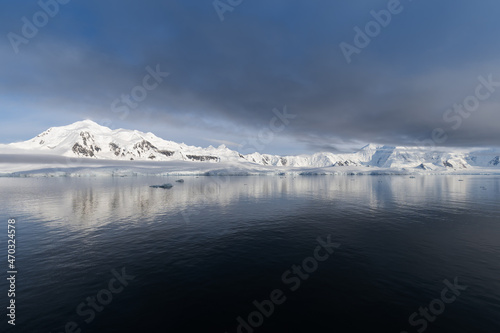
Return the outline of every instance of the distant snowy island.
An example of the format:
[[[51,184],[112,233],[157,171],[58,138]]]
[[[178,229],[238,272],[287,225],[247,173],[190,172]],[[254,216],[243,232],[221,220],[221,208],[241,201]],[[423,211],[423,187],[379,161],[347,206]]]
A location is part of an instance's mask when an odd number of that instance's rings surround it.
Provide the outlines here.
[[[500,150],[493,149],[453,152],[443,150],[418,147],[396,147],[370,144],[355,152],[344,154],[337,154],[326,152],[293,156],[284,156],[255,153],[244,155],[225,146],[202,148],[165,140],[151,133],[122,129],[113,130],[89,120],[84,120],[66,126],[50,128],[29,141],[0,145],[0,176],[90,176],[179,175],[273,175],[296,174],[304,175],[331,174],[474,174],[500,174]]]

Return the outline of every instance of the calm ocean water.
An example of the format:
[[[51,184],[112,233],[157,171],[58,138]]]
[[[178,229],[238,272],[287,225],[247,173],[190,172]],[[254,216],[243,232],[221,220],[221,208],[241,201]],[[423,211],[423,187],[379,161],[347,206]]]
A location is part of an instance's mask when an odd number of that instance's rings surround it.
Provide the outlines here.
[[[174,182],[181,177],[93,178],[0,178],[0,215],[4,232],[2,257],[6,260],[7,220],[15,217],[17,238],[16,323],[15,329],[6,323],[7,289],[5,262],[0,285],[3,312],[0,332],[152,332],[395,332],[498,332],[500,322],[500,176],[319,176],[255,177],[184,177],[185,183]],[[174,183],[173,189],[149,188],[149,184]]]

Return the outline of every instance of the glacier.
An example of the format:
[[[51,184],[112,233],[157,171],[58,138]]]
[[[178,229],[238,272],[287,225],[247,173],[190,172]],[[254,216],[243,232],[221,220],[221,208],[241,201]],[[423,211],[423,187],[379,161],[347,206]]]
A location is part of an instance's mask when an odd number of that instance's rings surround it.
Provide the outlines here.
[[[295,174],[302,175],[327,174],[500,174],[500,149],[482,149],[451,151],[447,149],[433,149],[417,147],[392,146],[369,144],[354,152],[341,154],[326,152],[288,156],[273,155],[256,152],[249,154],[242,154],[223,145],[204,148],[162,139],[150,132],[146,133],[135,130],[119,129],[113,130],[89,120],[82,120],[66,126],[52,127],[28,141],[0,145],[0,176],[85,176],[106,175],[121,176],[144,175],[272,175]]]

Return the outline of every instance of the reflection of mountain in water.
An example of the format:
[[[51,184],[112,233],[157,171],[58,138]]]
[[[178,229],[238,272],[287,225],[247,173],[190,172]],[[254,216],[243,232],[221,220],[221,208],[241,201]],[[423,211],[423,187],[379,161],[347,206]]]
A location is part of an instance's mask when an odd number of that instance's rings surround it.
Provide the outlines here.
[[[185,177],[185,183],[175,183],[173,178],[151,177],[123,178],[101,178],[81,179],[77,178],[43,179],[2,179],[2,188],[0,196],[10,209],[19,214],[38,215],[38,218],[60,224],[82,227],[95,227],[102,226],[112,221],[120,221],[124,223],[141,223],[154,220],[160,215],[178,215],[179,220],[186,216],[194,216],[198,220],[203,219],[203,209],[212,206],[224,207],[241,200],[247,201],[254,200],[256,210],[261,202],[272,200],[290,200],[290,215],[302,205],[320,202],[329,205],[349,206],[368,205],[374,209],[381,209],[394,204],[409,208],[434,204],[430,198],[440,197],[449,202],[452,210],[456,202],[465,202],[471,193],[481,190],[472,180],[479,178],[459,176],[428,176],[411,179],[405,176],[305,176],[289,177],[251,176],[247,177]],[[171,181],[174,185],[172,189],[149,188],[153,184],[160,184]],[[495,191],[499,190],[496,182]],[[459,182],[458,178],[466,180]]]

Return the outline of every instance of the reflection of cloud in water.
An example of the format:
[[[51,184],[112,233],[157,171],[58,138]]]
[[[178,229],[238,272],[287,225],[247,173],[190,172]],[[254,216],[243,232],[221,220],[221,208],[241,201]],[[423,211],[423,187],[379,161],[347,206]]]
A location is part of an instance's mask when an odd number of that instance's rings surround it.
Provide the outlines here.
[[[436,204],[436,198],[440,198],[440,206],[452,210],[467,203],[472,204],[468,198],[477,198],[480,185],[491,184],[490,190],[478,194],[485,196],[484,204],[488,204],[488,194],[495,193],[498,197],[499,179],[479,176],[424,176],[411,179],[406,176],[298,176],[294,177],[264,176],[251,176],[249,177],[184,177],[185,183],[175,183],[176,177],[89,178],[6,178],[0,179],[0,198],[13,216],[25,215],[59,225],[68,225],[78,227],[101,227],[112,221],[119,221],[124,224],[141,223],[153,220],[160,215],[176,215],[176,219],[182,222],[182,215],[189,215],[193,209],[200,220],[199,212],[208,207],[215,206],[223,207],[239,201],[253,201],[257,210],[259,202],[285,199],[298,204],[290,205],[290,214],[303,203],[320,202],[329,205],[336,205],[341,209],[365,206],[373,210],[398,207],[402,209],[417,210],[423,207],[432,208]],[[171,182],[175,186],[171,189],[150,188],[149,185],[166,183]],[[457,179],[466,179],[462,183]]]

